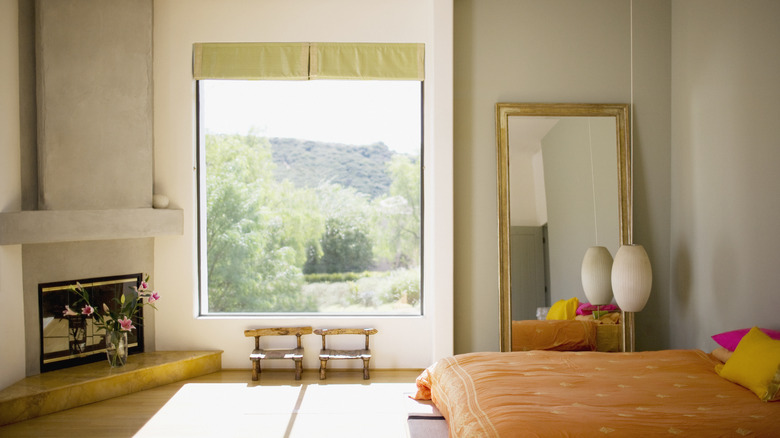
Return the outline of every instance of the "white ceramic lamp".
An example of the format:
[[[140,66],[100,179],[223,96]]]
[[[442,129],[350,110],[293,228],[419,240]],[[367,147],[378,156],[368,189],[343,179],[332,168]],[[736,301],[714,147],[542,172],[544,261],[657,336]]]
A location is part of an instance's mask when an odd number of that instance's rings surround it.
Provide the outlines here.
[[[623,337],[622,341],[623,351],[633,352],[635,348],[635,336],[634,313],[642,310],[645,306],[650,294],[652,283],[652,270],[648,256],[642,245],[624,245],[619,248],[614,259],[611,278],[612,286],[616,301],[623,312]]]
[[[645,307],[651,291],[652,281],[652,271],[648,255],[642,245],[622,245],[617,252],[612,266],[611,277],[611,283],[615,298],[619,307],[626,312],[639,312]]]
[[[613,261],[612,257],[607,248],[600,246],[595,246],[587,249],[582,262],[581,271],[581,279],[584,292],[589,302],[594,305],[606,305],[611,302],[613,295],[611,280],[611,276]]]

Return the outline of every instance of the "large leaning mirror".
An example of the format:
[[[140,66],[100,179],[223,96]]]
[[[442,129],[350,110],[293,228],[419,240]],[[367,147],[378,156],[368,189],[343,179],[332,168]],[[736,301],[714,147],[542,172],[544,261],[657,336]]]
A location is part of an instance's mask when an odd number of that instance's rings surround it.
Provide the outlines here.
[[[543,104],[497,103],[496,110],[498,173],[500,347],[503,352],[512,350],[511,329],[513,320],[536,319],[537,308],[548,307],[557,300],[584,296],[580,278],[582,260],[586,250],[592,246],[605,246],[613,256],[621,244],[632,243],[631,155],[627,104]]]

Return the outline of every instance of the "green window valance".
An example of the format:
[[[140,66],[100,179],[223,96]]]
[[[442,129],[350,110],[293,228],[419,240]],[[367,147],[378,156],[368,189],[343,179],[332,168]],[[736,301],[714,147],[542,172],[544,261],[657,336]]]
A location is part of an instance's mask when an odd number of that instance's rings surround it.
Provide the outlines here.
[[[193,47],[193,73],[195,79],[256,79],[279,80],[308,80],[309,58],[309,43],[196,43]]]
[[[193,47],[193,79],[305,80],[316,79],[406,80],[424,81],[424,44],[418,43],[195,43]]]

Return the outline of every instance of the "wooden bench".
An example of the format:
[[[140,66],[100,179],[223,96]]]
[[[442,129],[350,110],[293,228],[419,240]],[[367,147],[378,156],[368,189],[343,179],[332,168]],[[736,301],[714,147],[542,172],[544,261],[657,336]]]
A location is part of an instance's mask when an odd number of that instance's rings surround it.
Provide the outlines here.
[[[377,333],[378,331],[372,328],[357,329],[351,328],[336,328],[332,329],[315,329],[314,333],[322,336],[322,348],[319,355],[320,363],[320,379],[326,379],[326,368],[328,360],[335,359],[361,359],[363,362],[363,380],[369,379],[369,362],[371,358],[371,352],[369,348],[369,336]],[[326,337],[330,335],[345,335],[343,334],[358,335],[365,335],[365,349],[350,350],[328,349],[326,345]]]
[[[290,359],[294,361],[295,367],[295,380],[300,380],[302,371],[302,361],[304,350],[301,343],[301,336],[312,333],[312,327],[284,327],[282,328],[265,328],[245,330],[243,334],[247,337],[255,337],[255,343],[254,349],[250,355],[250,359],[252,362],[252,380],[257,381],[261,371],[261,366],[260,362],[265,359]],[[288,349],[260,349],[260,337],[265,336],[286,336],[295,334],[297,342],[296,348]]]

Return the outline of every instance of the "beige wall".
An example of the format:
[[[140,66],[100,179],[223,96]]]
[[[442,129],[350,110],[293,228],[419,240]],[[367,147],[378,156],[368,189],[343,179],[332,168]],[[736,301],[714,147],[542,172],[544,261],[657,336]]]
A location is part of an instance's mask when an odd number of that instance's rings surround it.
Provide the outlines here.
[[[780,267],[779,263],[780,183],[780,137],[777,132],[780,115],[780,56],[780,2],[772,0],[736,2],[724,0],[690,0],[673,3],[672,54],[673,69],[672,118],[672,243],[671,260],[672,272],[671,303],[672,347],[714,348],[715,344],[709,338],[713,333],[755,325],[780,330]]]
[[[631,3],[623,0],[604,0],[583,2],[578,0],[455,0],[455,194],[455,352],[497,350],[499,345],[498,298],[496,159],[494,105],[498,102],[630,103],[632,93]],[[637,317],[640,348],[662,347],[668,344],[668,269],[669,161],[670,25],[671,19],[669,1],[633,0],[633,49],[635,122],[635,242],[645,244],[654,267],[654,291],[646,310]]]
[[[19,110],[18,15],[17,0],[0,0],[0,212],[17,211],[21,208],[21,195]],[[0,333],[5,334],[0,342],[0,389],[25,376],[25,340],[23,334],[19,335],[24,324],[22,285],[22,256],[21,245],[2,245],[0,249],[0,301],[4,310],[0,323]]]

